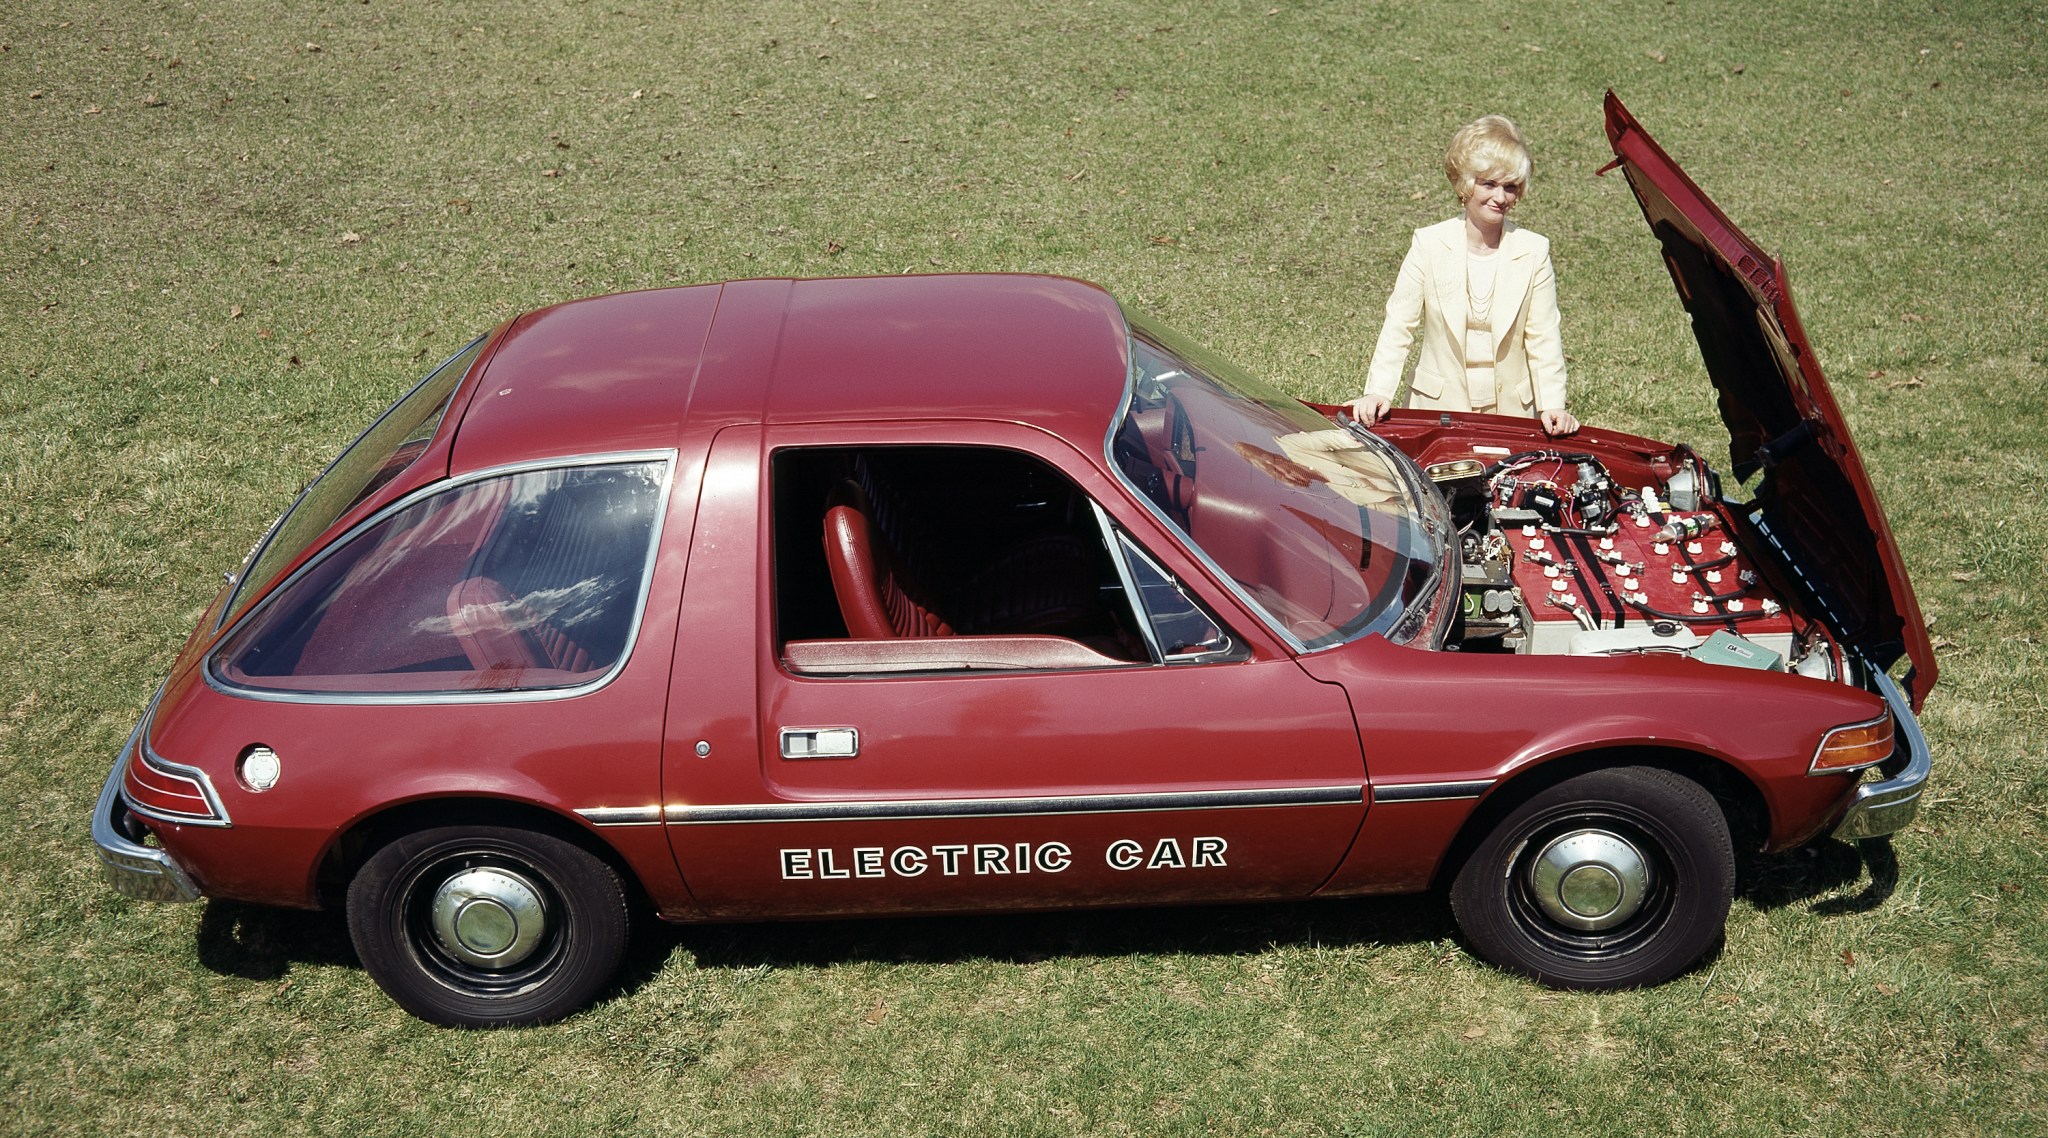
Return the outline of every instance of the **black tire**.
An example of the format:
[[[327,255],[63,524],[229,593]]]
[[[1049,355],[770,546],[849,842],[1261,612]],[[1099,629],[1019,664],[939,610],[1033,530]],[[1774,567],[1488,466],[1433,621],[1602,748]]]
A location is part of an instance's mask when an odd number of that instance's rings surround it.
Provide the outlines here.
[[[1732,840],[1726,819],[1713,797],[1696,782],[1668,771],[1643,766],[1599,770],[1569,779],[1536,794],[1509,813],[1479,844],[1452,881],[1451,902],[1457,921],[1475,953],[1499,966],[1560,988],[1594,990],[1656,985],[1689,969],[1719,942],[1725,930],[1735,876]]]
[[[585,1008],[614,977],[628,942],[629,916],[621,878],[609,865],[581,847],[544,833],[496,826],[463,826],[431,829],[399,837],[375,852],[357,871],[348,889],[347,912],[351,938],[365,969],[394,1001],[423,1020],[444,1026],[497,1027],[551,1022]]]

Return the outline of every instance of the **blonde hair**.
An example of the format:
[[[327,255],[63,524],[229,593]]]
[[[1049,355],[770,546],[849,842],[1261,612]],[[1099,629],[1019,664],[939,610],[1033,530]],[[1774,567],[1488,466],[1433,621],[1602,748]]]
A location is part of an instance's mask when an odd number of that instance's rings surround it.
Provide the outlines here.
[[[1532,168],[1530,153],[1520,131],[1512,121],[1501,115],[1487,115],[1461,127],[1453,136],[1445,158],[1445,171],[1459,201],[1464,203],[1475,190],[1477,181],[1483,178],[1516,183],[1526,192]]]

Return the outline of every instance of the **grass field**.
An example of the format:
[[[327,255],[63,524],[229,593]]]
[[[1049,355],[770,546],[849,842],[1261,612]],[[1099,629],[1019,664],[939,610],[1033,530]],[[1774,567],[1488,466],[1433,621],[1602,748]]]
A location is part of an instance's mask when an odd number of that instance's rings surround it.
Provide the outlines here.
[[[0,798],[16,812],[0,875],[0,1132],[24,1134],[1503,1134],[2048,1134],[2048,618],[2048,332],[2048,8],[2037,0],[1406,3],[654,2],[7,2],[0,11],[0,576],[12,602],[0,610]],[[556,1027],[489,1034],[436,1031],[401,1014],[364,975],[335,916],[126,902],[100,883],[86,820],[108,766],[202,605],[294,489],[427,366],[516,311],[596,292],[746,276],[1034,269],[1094,279],[1306,398],[1354,394],[1409,229],[1450,214],[1437,156],[1458,123],[1498,109],[1523,123],[1539,165],[1520,219],[1554,241],[1577,410],[1589,421],[1718,449],[1719,425],[1680,309],[1625,183],[1601,178],[1600,93],[1610,85],[1750,234],[1781,256],[1932,618],[1944,678],[1925,714],[1939,780],[1916,824],[1876,851],[1832,844],[1751,863],[1714,965],[1654,991],[1559,995],[1493,972],[1460,949],[1439,899],[1151,912],[647,931],[621,993]]]

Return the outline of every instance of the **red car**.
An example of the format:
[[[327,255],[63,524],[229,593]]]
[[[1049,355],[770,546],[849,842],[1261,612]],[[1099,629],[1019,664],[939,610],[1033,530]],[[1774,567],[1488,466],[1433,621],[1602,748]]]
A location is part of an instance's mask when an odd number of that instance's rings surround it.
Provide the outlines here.
[[[599,297],[523,315],[466,347],[398,401],[299,496],[208,609],[110,774],[92,833],[114,887],[133,897],[344,908],[363,965],[396,1001],[437,1024],[544,1022],[584,1007],[611,983],[638,899],[669,921],[709,921],[1357,896],[1444,887],[1469,944],[1487,960],[1562,987],[1656,984],[1691,967],[1715,946],[1731,902],[1735,850],[1891,833],[1913,817],[1930,758],[1913,716],[1937,671],[1894,541],[1771,258],[1739,233],[1610,96],[1607,129],[1696,328],[1749,500],[1734,501],[1692,449],[1593,428],[1554,442],[1523,418],[1400,412],[1374,431],[1282,395],[1086,282],[1012,275],[744,281]]]

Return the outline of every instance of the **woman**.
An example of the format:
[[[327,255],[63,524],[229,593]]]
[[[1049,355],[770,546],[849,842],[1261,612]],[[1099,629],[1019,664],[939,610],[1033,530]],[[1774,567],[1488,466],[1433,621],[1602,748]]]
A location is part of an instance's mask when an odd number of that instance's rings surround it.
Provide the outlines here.
[[[1368,425],[1385,418],[1393,404],[1416,327],[1423,327],[1422,345],[1404,405],[1412,408],[1482,412],[1538,418],[1550,436],[1574,434],[1580,423],[1566,408],[1566,369],[1561,346],[1554,277],[1547,239],[1507,221],[1507,215],[1526,190],[1532,162],[1520,132],[1510,120],[1493,114],[1466,125],[1453,136],[1444,167],[1462,207],[1460,216],[1416,230],[1391,295],[1362,396],[1350,403],[1355,417]]]

